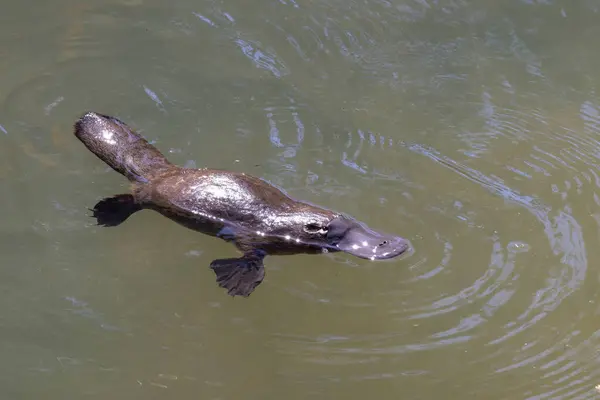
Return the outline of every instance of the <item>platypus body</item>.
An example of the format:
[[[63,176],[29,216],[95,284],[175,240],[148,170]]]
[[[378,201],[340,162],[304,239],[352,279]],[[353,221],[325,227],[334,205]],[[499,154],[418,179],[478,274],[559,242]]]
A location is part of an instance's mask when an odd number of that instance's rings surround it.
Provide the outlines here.
[[[126,177],[132,183],[131,192],[106,198],[97,203],[92,211],[100,226],[117,226],[134,213],[143,209],[153,210],[190,229],[231,242],[242,252],[242,257],[213,260],[210,265],[217,277],[217,283],[231,295],[249,296],[264,278],[263,258],[267,255],[311,254],[342,251],[358,257],[373,260],[396,257],[408,250],[409,242],[403,238],[376,232],[351,217],[304,202],[293,199],[277,188],[263,180],[247,174],[206,168],[201,169],[183,168],[170,163],[160,151],[127,125],[116,118],[88,111],[74,125],[75,136],[93,153],[113,169]]]

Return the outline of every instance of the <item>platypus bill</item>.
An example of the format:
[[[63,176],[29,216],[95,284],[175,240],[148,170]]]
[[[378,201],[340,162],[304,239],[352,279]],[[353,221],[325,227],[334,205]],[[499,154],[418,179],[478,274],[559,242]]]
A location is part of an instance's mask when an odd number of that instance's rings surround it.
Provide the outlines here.
[[[92,211],[100,226],[118,226],[134,213],[143,209],[154,210],[187,228],[231,242],[243,253],[242,257],[213,260],[210,265],[217,277],[217,283],[231,295],[249,296],[264,278],[263,258],[268,255],[312,254],[342,251],[363,259],[378,260],[396,257],[409,249],[409,242],[403,238],[376,232],[351,217],[304,202],[295,200],[280,190],[261,179],[246,174],[205,168],[201,169],[182,168],[169,162],[160,151],[127,125],[116,118],[88,111],[74,125],[75,136],[93,153],[113,169],[126,177],[131,183],[131,193],[105,198],[97,203]]]

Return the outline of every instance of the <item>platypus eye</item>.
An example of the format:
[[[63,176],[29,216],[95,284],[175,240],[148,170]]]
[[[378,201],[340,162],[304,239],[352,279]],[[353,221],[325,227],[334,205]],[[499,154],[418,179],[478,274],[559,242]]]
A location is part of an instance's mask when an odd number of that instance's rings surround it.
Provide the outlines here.
[[[327,226],[322,226],[318,224],[314,223],[309,223],[304,226],[304,228],[305,232],[313,234],[326,234],[328,230]]]

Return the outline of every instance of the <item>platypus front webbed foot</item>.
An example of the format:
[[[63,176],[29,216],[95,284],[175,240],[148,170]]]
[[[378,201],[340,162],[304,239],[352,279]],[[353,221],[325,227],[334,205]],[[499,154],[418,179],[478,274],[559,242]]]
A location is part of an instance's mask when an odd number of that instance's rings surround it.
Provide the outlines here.
[[[135,201],[131,194],[121,194],[111,197],[105,198],[98,202],[91,211],[93,212],[92,217],[96,218],[97,224],[105,227],[118,226],[134,213],[142,209]]]
[[[220,287],[227,289],[230,296],[239,296],[248,297],[263,280],[265,272],[263,262],[263,257],[253,256],[245,256],[240,258],[218,259],[213,261],[210,265],[217,277],[216,280]]]

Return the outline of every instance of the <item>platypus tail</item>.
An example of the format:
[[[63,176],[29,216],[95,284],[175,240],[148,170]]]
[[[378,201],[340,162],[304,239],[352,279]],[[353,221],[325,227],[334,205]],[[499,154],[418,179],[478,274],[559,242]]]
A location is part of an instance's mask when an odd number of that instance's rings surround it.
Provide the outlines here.
[[[77,120],[74,126],[74,134],[90,151],[116,171],[127,177],[130,181],[143,183],[149,181],[153,175],[165,169],[174,167],[160,151],[127,125],[116,118],[93,112],[87,112]]]

